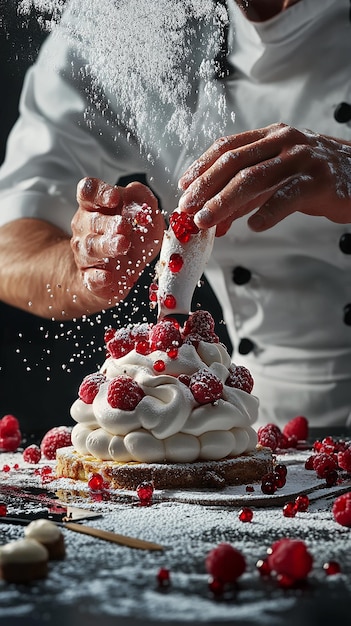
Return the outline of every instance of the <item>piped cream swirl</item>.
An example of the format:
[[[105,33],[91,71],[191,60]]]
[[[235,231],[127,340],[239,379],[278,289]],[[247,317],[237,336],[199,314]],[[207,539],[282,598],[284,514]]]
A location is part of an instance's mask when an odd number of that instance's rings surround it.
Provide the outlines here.
[[[201,340],[196,348],[191,344],[185,343],[179,348],[177,358],[170,358],[166,352],[157,350],[145,356],[133,350],[121,358],[107,358],[101,369],[106,378],[91,404],[85,404],[79,397],[71,406],[71,415],[77,423],[72,430],[72,442],[77,452],[103,460],[111,460],[121,462],[191,462],[197,460],[217,460],[230,456],[234,456],[253,450],[257,443],[257,435],[252,425],[257,418],[259,400],[253,395],[225,384],[229,375],[229,368],[233,366],[226,348],[220,343],[209,343]],[[199,404],[195,399],[189,387],[178,379],[179,374],[191,375],[204,368],[216,375],[223,383],[222,397],[213,403]],[[133,410],[114,409],[108,402],[108,386],[111,379],[121,375],[127,375],[137,382],[145,394]],[[164,361],[164,370],[160,373],[155,372],[154,365],[157,360]]]

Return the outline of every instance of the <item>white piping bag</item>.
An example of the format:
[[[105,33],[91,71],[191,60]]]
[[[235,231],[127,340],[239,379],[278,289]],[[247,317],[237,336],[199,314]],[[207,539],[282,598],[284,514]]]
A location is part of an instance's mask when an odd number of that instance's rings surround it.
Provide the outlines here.
[[[212,252],[216,228],[215,226],[208,229],[200,230],[195,226],[192,217],[175,209],[170,218],[170,227],[165,231],[159,259],[156,268],[156,282],[158,282],[157,298],[158,312],[158,320],[176,313],[188,315],[191,311],[191,303],[194,291],[204,271]]]

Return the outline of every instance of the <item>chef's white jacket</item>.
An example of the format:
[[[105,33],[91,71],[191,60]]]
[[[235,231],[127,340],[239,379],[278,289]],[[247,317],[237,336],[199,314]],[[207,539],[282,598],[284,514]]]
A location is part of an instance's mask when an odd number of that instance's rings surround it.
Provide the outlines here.
[[[158,100],[158,93],[148,94],[154,111],[160,110],[160,115],[149,117],[147,154],[121,125],[113,125],[119,114],[119,103],[110,88],[107,94],[109,115],[100,105],[94,109],[93,123],[87,123],[87,89],[89,58],[82,59],[76,49],[76,40],[67,31],[66,23],[75,19],[70,13],[45,43],[37,61],[27,74],[21,101],[20,117],[10,137],[6,158],[0,173],[0,224],[25,216],[49,220],[69,233],[71,219],[76,209],[75,191],[78,180],[87,175],[98,177],[112,184],[125,174],[145,172],[164,209],[170,212],[178,205],[177,180],[186,167],[211,144],[206,128],[215,120],[221,136],[280,122],[351,141],[351,119],[340,124],[334,117],[335,108],[342,102],[351,103],[351,21],[349,0],[302,0],[276,17],[261,23],[248,22],[233,0],[229,0],[229,62],[234,70],[223,80],[213,79],[212,87],[223,95],[227,114],[218,124],[218,109],[208,110],[208,83],[194,76],[188,103],[195,120],[187,141],[163,135],[169,108]],[[228,330],[234,345],[233,361],[249,366],[255,380],[254,392],[260,399],[260,423],[271,421],[283,423],[297,414],[304,414],[313,425],[339,425],[351,420],[351,225],[337,225],[325,219],[296,213],[265,233],[254,233],[248,229],[246,217],[235,221],[227,235],[216,240],[207,275],[222,305]]]

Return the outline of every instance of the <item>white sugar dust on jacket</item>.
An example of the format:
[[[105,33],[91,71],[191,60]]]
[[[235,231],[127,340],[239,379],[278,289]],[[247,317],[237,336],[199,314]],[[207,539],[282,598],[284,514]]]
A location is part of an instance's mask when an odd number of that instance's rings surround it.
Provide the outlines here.
[[[258,399],[252,394],[253,380],[248,369],[233,364],[225,347],[215,334],[213,317],[206,311],[196,311],[189,316],[183,328],[172,318],[166,318],[154,325],[140,324],[115,331],[110,329],[106,336],[108,356],[100,371],[85,377],[79,389],[79,397],[72,406],[71,415],[76,422],[72,434],[72,442],[76,452],[102,460],[112,460],[120,462],[192,462],[198,460],[218,460],[254,450],[257,443],[257,435],[252,426],[258,415]]]

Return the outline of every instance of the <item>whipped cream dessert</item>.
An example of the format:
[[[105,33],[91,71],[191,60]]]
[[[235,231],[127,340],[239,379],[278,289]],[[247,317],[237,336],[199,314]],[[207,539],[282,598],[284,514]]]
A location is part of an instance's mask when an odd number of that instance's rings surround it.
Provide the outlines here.
[[[191,302],[195,288],[201,277],[212,252],[216,227],[204,230],[199,230],[191,216],[176,210],[170,215],[170,226],[164,234],[159,260],[156,266],[156,281],[158,285],[157,292],[158,320],[172,313],[187,314],[191,311]]]
[[[80,386],[79,397],[71,406],[71,415],[77,423],[72,430],[72,443],[76,451],[82,455],[90,455],[97,459],[121,462],[171,463],[184,463],[199,460],[219,460],[255,450],[258,436],[252,426],[258,414],[258,399],[251,393],[253,381],[247,369],[233,364],[225,347],[215,334],[213,317],[206,311],[197,311],[189,316],[183,328],[172,318],[166,318],[155,324],[141,324],[114,331],[110,329],[106,334],[107,359],[99,371],[86,377]]]

